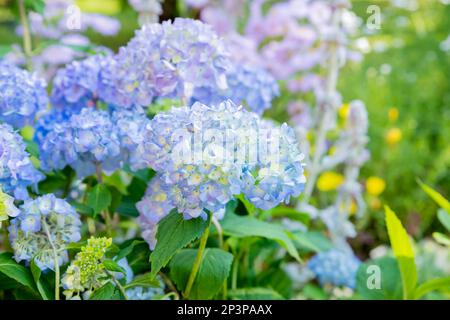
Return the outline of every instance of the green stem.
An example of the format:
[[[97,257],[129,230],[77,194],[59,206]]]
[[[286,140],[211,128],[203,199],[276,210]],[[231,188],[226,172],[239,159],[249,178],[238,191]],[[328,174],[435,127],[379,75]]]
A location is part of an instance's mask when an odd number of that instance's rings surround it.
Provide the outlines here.
[[[74,179],[75,175],[74,171],[73,173],[72,171],[67,179],[66,186],[65,184],[64,190],[62,196],[64,199],[69,195],[70,189]]]
[[[102,215],[105,221],[106,233],[107,231],[108,236],[111,236],[112,233],[111,220],[110,214],[108,210],[104,210],[102,213]],[[98,161],[95,166],[96,168],[96,172],[97,180],[99,184],[103,184],[104,182],[102,172],[102,168],[100,163]]]
[[[175,298],[175,300],[179,300],[179,295],[177,290],[175,286],[172,282],[169,277],[167,277],[164,273],[160,272],[159,273],[164,282],[169,288],[169,289],[173,291],[169,293],[166,296],[170,294],[173,294]]]
[[[212,218],[212,222],[214,225],[218,233],[219,242],[219,246],[222,250],[223,248],[224,243],[223,238],[223,231],[221,226],[218,220],[213,216]]]
[[[55,246],[51,238],[50,232],[47,224],[45,220],[43,220],[43,226],[48,238],[50,244],[52,248],[54,261],[55,273],[55,300],[60,300],[60,271],[59,267],[57,251]]]
[[[125,300],[129,300],[128,295],[127,297],[126,292],[124,288],[120,283],[114,276],[115,275],[111,274],[108,270],[105,270],[106,272],[111,278],[114,283],[117,287],[121,293]]]
[[[21,22],[23,29],[23,44],[25,57],[26,59],[27,69],[30,70],[32,69],[32,45],[31,36],[27,15],[24,0],[18,0],[19,11]]]
[[[208,224],[200,240],[200,244],[198,250],[196,258],[189,277],[188,280],[185,291],[184,290],[183,297],[188,300],[193,285],[202,261],[204,251],[205,251],[207,241],[209,234],[209,229],[211,221],[211,215],[209,214],[208,220]]]

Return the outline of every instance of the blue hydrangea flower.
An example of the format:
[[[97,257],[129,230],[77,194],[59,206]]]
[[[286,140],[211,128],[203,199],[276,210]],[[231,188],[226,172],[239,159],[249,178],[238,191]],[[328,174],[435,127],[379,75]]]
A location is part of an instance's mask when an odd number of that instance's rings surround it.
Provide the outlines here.
[[[217,88],[207,87],[209,88],[202,87],[196,88],[194,95],[192,100],[207,104],[217,104],[227,99],[229,99],[236,104],[241,104],[245,105],[252,111],[260,115],[267,109],[271,107],[271,103],[274,98],[279,95],[279,87],[275,79],[269,73],[262,69],[243,65],[237,65],[227,71],[227,81],[228,87],[224,90]]]
[[[21,136],[14,131],[12,127],[6,124],[0,124],[0,189],[9,194],[14,196],[17,200],[24,200],[28,198],[28,194],[27,187],[31,186],[36,187],[38,182],[42,180],[45,177],[35,168],[30,160],[29,154],[25,151],[26,146]]]
[[[58,265],[62,265],[68,261],[68,253],[66,249],[66,245],[80,240],[80,230],[81,222],[79,216],[74,209],[64,200],[56,198],[52,193],[35,199],[26,201],[20,208],[20,214],[15,218],[11,220],[11,224],[8,229],[10,242],[14,251],[14,257],[17,262],[22,261],[30,262],[33,258],[37,266],[43,271],[49,269],[54,270],[55,264],[54,251],[56,251]]]
[[[56,125],[64,123],[69,120],[73,113],[72,110],[66,108],[61,110],[53,109],[48,110],[42,113],[38,119],[36,123],[34,128],[35,130],[33,139],[38,145],[42,145],[43,142],[48,133],[52,131]]]
[[[33,125],[36,115],[40,112],[46,109],[48,104],[48,99],[46,91],[46,82],[35,75],[10,64],[4,61],[0,61],[0,121],[6,122],[17,128],[21,128],[27,125]]]
[[[122,163],[119,137],[110,116],[108,112],[101,110],[97,110],[90,108],[83,108],[79,114],[74,114],[66,121],[54,123],[50,131],[42,137],[39,145],[41,158],[41,165],[44,170],[49,171],[56,169],[62,169],[68,165],[72,167],[80,178],[95,174],[98,163],[107,172],[111,172],[121,167]]]
[[[157,300],[161,299],[164,295],[164,284],[161,278],[159,276],[156,278],[159,282],[161,287],[144,287],[140,286],[134,287],[131,288],[126,290],[126,294],[129,300]]]
[[[241,188],[245,197],[257,207],[264,210],[268,210],[283,202],[288,203],[291,197],[297,197],[303,192],[306,180],[304,175],[303,164],[304,155],[300,152],[294,130],[286,124],[277,127],[270,123],[262,121],[261,126],[264,135],[263,140],[268,141],[277,141],[273,146],[268,145],[265,154],[266,156],[255,164],[247,166],[243,169]]]
[[[117,132],[121,149],[121,159],[128,164],[132,170],[143,167],[143,162],[144,156],[142,155],[143,149],[138,147],[143,143],[145,128],[150,125],[150,121],[141,107],[135,107],[131,109],[118,109],[112,112],[112,122]]]
[[[354,288],[356,284],[356,273],[361,263],[359,259],[351,253],[348,253],[335,249],[329,251],[318,253],[308,261],[307,267],[312,270],[322,285],[329,284],[336,286],[345,286],[350,288]]]
[[[154,169],[159,173],[149,186],[146,196],[137,206],[141,214],[140,221],[144,237],[154,248],[157,223],[175,207],[187,219],[199,217],[206,218],[205,210],[211,211],[218,220],[224,215],[226,204],[236,195],[243,194],[258,207],[266,210],[289,200],[290,196],[298,196],[303,189],[305,181],[302,162],[303,156],[298,149],[298,145],[293,131],[286,125],[277,127],[262,120],[256,115],[228,101],[212,107],[197,103],[189,107],[173,108],[170,112],[157,114],[146,128],[143,141],[140,146],[143,164]],[[273,144],[277,149],[267,147],[266,142]]]
[[[197,20],[177,18],[174,22],[166,21],[161,24],[148,24],[137,31],[135,36],[126,46],[121,48],[113,61],[102,71],[100,96],[108,103],[126,107],[135,105],[146,106],[150,105],[155,97],[177,97],[188,100],[196,87],[226,88],[226,72],[229,62],[227,53],[222,42],[209,26]]]
[[[67,114],[78,113],[84,108],[95,107],[99,100],[99,92],[100,72],[104,67],[108,65],[108,60],[113,58],[108,55],[97,54],[80,61],[74,61],[58,71],[54,79],[51,97],[52,105],[59,110],[64,110]]]
[[[164,185],[160,176],[156,176],[151,181],[147,189],[146,194],[142,200],[135,205],[140,213],[138,220],[141,228],[141,235],[147,242],[152,250],[154,250],[156,243],[156,234],[159,221],[169,214],[174,207],[169,198],[168,192],[170,192],[170,188]]]

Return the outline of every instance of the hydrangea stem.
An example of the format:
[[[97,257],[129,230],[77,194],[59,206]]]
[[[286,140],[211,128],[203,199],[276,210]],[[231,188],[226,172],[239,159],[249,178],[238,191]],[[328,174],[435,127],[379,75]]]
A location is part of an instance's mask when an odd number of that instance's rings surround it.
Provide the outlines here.
[[[223,238],[223,231],[221,226],[218,220],[213,216],[212,218],[212,222],[214,225],[216,229],[218,234],[219,246],[221,248],[223,248],[223,243],[224,245]]]
[[[105,221],[106,231],[109,236],[111,236],[112,231],[111,224],[111,218],[108,210],[104,210],[102,213],[102,215]],[[95,166],[96,168],[96,174],[98,183],[103,184],[104,180],[103,179],[103,175],[102,171],[101,164],[97,162]]]
[[[43,220],[43,227],[46,233],[53,252],[54,261],[55,275],[55,300],[60,300],[60,272],[58,260],[57,251],[55,246],[52,240],[48,226],[45,220]]]
[[[24,0],[18,0],[19,11],[21,22],[23,29],[23,47],[26,61],[27,67],[30,71],[32,68],[32,45],[31,36],[27,15]]]
[[[184,290],[183,297],[188,300],[193,285],[202,261],[204,251],[205,251],[207,241],[209,234],[209,229],[211,221],[211,214],[209,213],[208,222],[208,224],[200,240],[200,243],[195,261],[190,274],[188,280],[185,291]]]
[[[124,298],[125,300],[129,300],[129,299],[124,288],[121,284],[115,277],[113,274],[112,274],[107,270],[105,270],[108,275],[109,275],[116,286]]]

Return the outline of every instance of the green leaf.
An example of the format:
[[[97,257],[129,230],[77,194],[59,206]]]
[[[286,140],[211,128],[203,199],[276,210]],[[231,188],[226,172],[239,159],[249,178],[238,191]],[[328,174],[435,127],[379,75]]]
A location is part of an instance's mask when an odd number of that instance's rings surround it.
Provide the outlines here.
[[[25,0],[25,2],[24,2],[27,9],[38,13],[42,15],[44,12],[45,7],[45,3],[44,0]]]
[[[294,242],[298,248],[308,251],[318,252],[322,252],[330,250],[334,246],[329,239],[324,236],[321,232],[309,231],[307,232],[294,232],[293,234],[294,238]]]
[[[12,51],[12,46],[10,45],[0,45],[0,58],[5,56],[7,54]]]
[[[135,177],[136,178],[133,178],[130,184],[127,189],[128,194],[130,198],[136,202],[141,200],[145,193],[148,185],[148,183],[140,179]]]
[[[106,209],[110,205],[112,200],[111,195],[109,190],[105,185],[101,184],[97,184],[89,193],[87,197],[87,205],[93,209],[95,215],[99,214],[101,212]]]
[[[0,273],[1,273],[27,287],[34,291],[36,290],[36,288],[33,277],[31,273],[28,269],[21,265],[17,263],[12,259],[12,255],[9,253],[2,253],[0,256]]]
[[[15,280],[8,277],[2,273],[0,271],[0,291],[3,290],[8,290],[17,288],[21,287],[23,288],[23,286],[21,286],[21,284],[16,281]]]
[[[449,214],[450,214],[450,202],[447,200],[439,193],[427,185],[419,181],[419,183],[422,188],[437,204]]]
[[[328,298],[327,294],[326,293],[323,288],[317,285],[308,283],[303,287],[302,291],[302,295],[309,299],[318,300],[324,300]]]
[[[251,202],[246,199],[244,195],[241,195],[237,196],[237,200],[238,198],[240,202],[241,201],[246,209],[246,210],[249,215],[253,215],[256,210],[256,208]]]
[[[293,286],[292,280],[280,266],[269,268],[260,273],[257,278],[257,286],[273,289],[275,291],[279,293],[285,298],[289,298],[292,296]]]
[[[293,208],[284,206],[279,206],[267,211],[262,215],[265,216],[270,216],[276,218],[289,218],[289,219],[303,223],[304,225],[308,225],[310,221],[310,215],[306,213],[301,212]]]
[[[450,246],[450,238],[447,236],[443,234],[438,232],[434,232],[432,235],[436,242],[437,242],[442,245],[449,246]]]
[[[107,283],[98,289],[90,296],[89,300],[113,300],[113,298],[116,294],[115,293],[116,289],[114,285],[110,282],[107,282]]]
[[[291,238],[292,235],[285,230],[282,226],[275,224],[262,221],[250,216],[240,216],[230,213],[228,213],[221,223],[224,233],[224,234],[240,238],[255,236],[275,240],[287,250],[289,254],[297,260],[301,261],[296,248]]]
[[[450,232],[450,215],[446,213],[443,209],[440,209],[438,212],[438,218],[439,220],[448,231]]]
[[[151,273],[153,277],[158,273],[160,269],[167,265],[169,261],[176,252],[201,236],[206,228],[206,222],[200,218],[185,220],[182,215],[175,211],[172,211],[169,215],[159,222],[156,238],[157,238],[157,243],[155,249],[150,256],[151,268]]]
[[[85,216],[92,217],[94,216],[94,210],[90,207],[86,205],[73,201],[69,201],[70,205],[73,206],[78,213]]]
[[[35,157],[38,158],[39,158],[39,149],[38,145],[34,141],[28,140],[23,140],[25,141],[27,146],[26,149],[30,155]]]
[[[202,260],[190,294],[190,299],[212,299],[219,291],[228,277],[233,259],[233,255],[223,250],[215,248],[208,248],[204,251]],[[170,275],[179,290],[181,291],[185,289],[191,271],[198,251],[197,249],[184,249],[174,256],[170,264]]]
[[[67,184],[67,180],[64,176],[60,175],[54,175],[52,176],[47,176],[47,178],[39,183],[38,188],[41,193],[52,193],[58,190],[63,190]]]
[[[124,173],[120,171],[117,171],[111,175],[104,178],[104,181],[105,185],[113,187],[117,189],[121,194],[126,195],[128,194],[126,181],[126,177],[123,177]]]
[[[402,289],[400,269],[397,260],[391,257],[383,257],[381,258],[365,262],[359,268],[357,272],[357,280],[356,291],[362,299],[373,300],[396,300],[402,298]]]
[[[133,240],[132,243],[127,246],[119,251],[116,257],[117,262],[118,261],[126,257],[133,251],[134,247],[145,242],[142,240]]]
[[[160,282],[153,277],[152,277],[151,273],[147,273],[145,274],[136,276],[133,280],[133,281],[126,285],[125,287],[126,289],[137,286],[142,287],[150,287],[159,288],[160,286]]]
[[[261,288],[255,287],[257,288],[243,288],[234,290],[230,290],[228,293],[229,298],[233,300],[283,300],[284,298],[277,292],[271,289],[267,288]]]
[[[31,272],[35,282],[38,290],[41,296],[44,300],[52,300],[54,299],[54,295],[48,283],[43,279],[41,279],[41,271],[37,265],[35,263],[34,259],[32,259],[30,265]]]
[[[424,283],[417,287],[414,295],[415,299],[419,299],[426,295],[428,293],[432,291],[439,291],[450,292],[450,277],[444,277],[442,278],[438,278],[430,280]]]
[[[115,211],[122,215],[128,217],[135,217],[139,216],[139,213],[135,206],[136,202],[135,200],[128,196],[123,196],[121,202]]]
[[[387,228],[391,245],[394,255],[397,259],[399,265],[403,287],[403,299],[413,299],[413,294],[417,284],[417,272],[414,259],[414,253],[408,234],[394,212],[387,206],[385,208]]]
[[[393,252],[396,257],[407,257],[414,258],[414,254],[412,246],[408,235],[406,231],[403,227],[400,221],[397,217],[395,213],[387,206],[385,207],[386,219],[386,224]]]
[[[118,272],[121,273],[126,274],[126,273],[125,269],[121,267],[118,263],[112,260],[105,260],[104,259],[103,264],[107,270],[114,272]]]
[[[38,292],[31,289],[27,287],[22,287],[14,290],[13,291],[14,298],[17,300],[41,300],[41,298]]]

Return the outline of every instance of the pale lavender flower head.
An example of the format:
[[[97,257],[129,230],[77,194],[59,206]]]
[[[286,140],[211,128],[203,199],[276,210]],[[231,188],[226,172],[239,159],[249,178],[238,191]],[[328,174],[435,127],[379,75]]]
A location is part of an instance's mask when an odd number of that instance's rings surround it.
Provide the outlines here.
[[[57,254],[56,261],[60,266],[68,261],[68,253],[66,247],[69,243],[77,242],[81,239],[80,230],[81,222],[79,216],[73,207],[64,200],[56,198],[53,194],[48,194],[35,199],[26,201],[20,208],[20,212],[18,216],[11,220],[11,224],[8,229],[10,242],[14,251],[14,257],[17,262],[24,261],[28,263],[33,259],[37,266],[43,271],[50,269],[55,270],[54,248]]]
[[[79,113],[82,108],[91,108],[96,107],[99,99],[99,95],[100,71],[108,64],[108,60],[112,57],[98,54],[80,61],[75,61],[66,66],[58,71],[54,81],[51,96],[51,100],[54,107],[61,111],[63,110],[68,113]]]
[[[46,82],[42,79],[38,78],[37,76],[10,64],[4,61],[0,61],[0,121],[6,122],[17,128],[21,128],[27,125],[32,125],[38,113],[43,111],[47,108],[48,100],[46,89]]]
[[[15,197],[17,200],[24,200],[28,198],[28,194],[27,187],[37,187],[37,183],[44,178],[43,174],[38,171],[33,165],[29,155],[26,151],[26,146],[21,136],[13,130],[13,128],[7,124],[0,124],[0,190]]]
[[[316,254],[313,258],[309,260],[307,265],[310,270],[312,270],[322,285],[328,284],[336,286],[343,286],[353,288],[356,286],[356,274],[361,262],[352,252],[348,253],[334,249],[329,251]]]
[[[144,163],[158,172],[151,184],[148,193],[138,205],[141,216],[140,221],[148,239],[153,239],[156,232],[156,224],[174,208],[187,219],[201,217],[206,219],[206,210],[210,211],[219,219],[224,215],[226,204],[236,195],[243,193],[247,199],[261,209],[269,209],[283,202],[287,202],[291,196],[298,196],[303,190],[305,179],[303,173],[302,155],[298,149],[293,131],[285,124],[280,127],[262,121],[256,114],[244,110],[242,106],[236,106],[230,100],[211,107],[196,102],[190,107],[173,108],[170,112],[157,114],[148,126],[141,146]],[[254,154],[250,149],[257,144],[262,152]],[[148,242],[154,247],[154,240]],[[269,150],[268,144],[275,146]]]
[[[118,54],[102,76],[103,82],[102,97],[106,102],[120,106],[129,107],[134,105],[149,106],[156,97],[163,97],[189,99],[196,87],[211,87],[226,88],[226,72],[228,64],[227,53],[222,42],[210,27],[199,21],[188,19],[177,18],[174,22],[166,21],[161,24],[152,24],[146,25],[137,31],[136,35],[126,46],[121,48]]]
[[[244,65],[236,65],[227,72],[227,78],[228,88],[225,90],[206,88],[197,88],[194,93],[193,100],[206,104],[213,105],[219,104],[228,99],[238,105],[242,104],[248,107],[248,109],[260,115],[267,109],[271,107],[272,100],[279,95],[279,88],[277,83],[271,75],[263,69]]]
[[[54,124],[41,138],[40,146],[41,165],[43,169],[47,171],[63,169],[67,165],[72,167],[77,173],[80,178],[95,174],[96,165],[101,165],[102,169],[107,172],[111,172],[121,167],[122,163],[119,137],[109,114],[105,111],[88,108],[83,108],[79,114],[74,114],[66,121]]]

